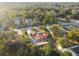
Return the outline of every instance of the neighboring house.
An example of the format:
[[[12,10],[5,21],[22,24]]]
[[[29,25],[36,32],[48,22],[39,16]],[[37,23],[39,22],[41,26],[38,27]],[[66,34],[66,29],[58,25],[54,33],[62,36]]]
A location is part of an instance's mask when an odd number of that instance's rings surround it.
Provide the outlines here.
[[[21,17],[15,17],[14,20],[14,24],[19,25],[20,25],[21,21]]]
[[[26,19],[25,19],[27,27],[29,25],[31,25],[32,19],[28,18]]]
[[[59,23],[63,26],[70,25],[75,26],[79,26],[79,21],[75,20],[72,20],[71,23],[67,23],[63,22]]]
[[[72,25],[79,26],[79,21],[76,20],[72,20]]]
[[[79,56],[79,45],[71,47],[70,46],[69,50],[72,54],[74,56]]]
[[[32,26],[30,25],[38,26],[40,22],[40,20],[39,22],[36,18],[32,19],[29,18],[25,19],[27,27],[28,26]]]
[[[59,20],[56,16],[54,19],[55,23],[58,23],[59,21]]]
[[[5,21],[0,24],[0,31],[4,31],[7,26],[7,25],[9,22],[7,18]]]
[[[16,28],[20,28],[21,26],[21,21],[22,21],[21,17],[15,17],[13,20],[13,22],[16,26]]]
[[[60,24],[63,26],[71,25],[73,23],[65,23],[61,22]]]
[[[18,35],[22,35],[22,30],[20,29],[13,29],[14,32],[17,32]]]

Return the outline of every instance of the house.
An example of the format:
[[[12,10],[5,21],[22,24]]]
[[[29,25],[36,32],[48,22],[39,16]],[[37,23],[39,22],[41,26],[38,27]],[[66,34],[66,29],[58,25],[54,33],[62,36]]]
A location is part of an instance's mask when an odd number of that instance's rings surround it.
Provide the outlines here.
[[[31,25],[32,19],[28,18],[26,19],[25,20],[26,23],[28,25],[26,26]]]
[[[40,45],[44,45],[48,43],[47,41],[48,39],[48,33],[42,29],[41,29],[38,27],[34,27],[27,29],[27,33],[29,37],[32,44]]]
[[[70,52],[71,52],[73,56],[79,56],[79,45],[78,45],[68,48]]]
[[[54,19],[55,23],[58,23],[59,21],[59,20],[56,16]]]
[[[71,20],[71,22],[69,23],[61,22],[59,23],[63,26],[70,25],[75,26],[79,26],[79,21],[75,20]]]
[[[13,22],[16,26],[16,28],[20,28],[21,26],[21,21],[22,21],[21,17],[15,17],[13,20]]]
[[[21,29],[13,29],[14,32],[17,32],[18,35],[22,35],[22,33]]]
[[[61,22],[60,24],[63,26],[72,25],[72,23],[65,23]]]
[[[21,17],[15,17],[14,20],[14,24],[19,25],[21,24]]]
[[[71,23],[76,26],[79,26],[79,21],[77,20],[72,20],[72,22]]]
[[[34,19],[26,18],[25,21],[26,21],[26,25],[29,26],[33,25],[34,26],[38,26],[40,22],[40,21],[37,20],[39,19],[33,18]]]
[[[48,34],[44,32],[40,32],[42,33],[36,33],[32,34],[33,37],[38,40],[42,40],[47,38],[48,36]]]

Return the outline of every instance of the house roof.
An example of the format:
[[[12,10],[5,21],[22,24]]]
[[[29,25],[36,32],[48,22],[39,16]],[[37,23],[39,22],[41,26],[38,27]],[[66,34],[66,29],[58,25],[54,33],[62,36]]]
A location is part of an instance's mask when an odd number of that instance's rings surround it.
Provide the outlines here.
[[[71,47],[70,46],[70,50],[76,55],[79,56],[79,45]]]

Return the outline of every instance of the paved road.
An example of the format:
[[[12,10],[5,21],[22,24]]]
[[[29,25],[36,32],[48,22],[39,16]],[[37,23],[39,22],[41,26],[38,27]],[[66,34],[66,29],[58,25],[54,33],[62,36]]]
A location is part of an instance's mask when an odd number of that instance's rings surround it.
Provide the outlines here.
[[[52,48],[56,47],[56,41],[55,41],[51,31],[47,28],[50,26],[46,26],[46,28],[50,35],[51,39],[49,41]]]

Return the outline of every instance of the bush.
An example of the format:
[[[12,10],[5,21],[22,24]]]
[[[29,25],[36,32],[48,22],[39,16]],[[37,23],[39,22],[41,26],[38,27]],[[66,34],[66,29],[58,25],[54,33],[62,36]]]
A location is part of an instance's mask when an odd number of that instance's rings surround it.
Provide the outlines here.
[[[72,56],[72,54],[68,51],[64,51],[63,56]]]

